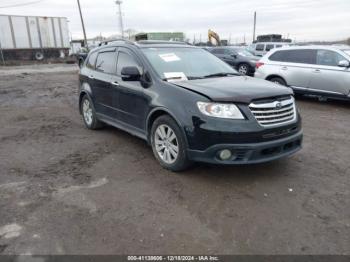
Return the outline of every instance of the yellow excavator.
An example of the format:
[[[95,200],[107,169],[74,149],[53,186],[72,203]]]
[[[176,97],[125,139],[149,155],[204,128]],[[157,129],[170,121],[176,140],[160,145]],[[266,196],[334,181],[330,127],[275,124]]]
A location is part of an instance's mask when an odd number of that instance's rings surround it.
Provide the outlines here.
[[[208,41],[214,46],[220,46],[221,44],[221,43],[219,35],[215,32],[209,29],[208,32]]]

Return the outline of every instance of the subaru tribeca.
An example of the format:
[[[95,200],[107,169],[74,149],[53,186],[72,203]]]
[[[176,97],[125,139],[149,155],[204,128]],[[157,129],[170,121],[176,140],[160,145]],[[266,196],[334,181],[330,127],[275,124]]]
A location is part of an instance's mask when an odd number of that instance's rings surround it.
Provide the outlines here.
[[[90,52],[80,72],[79,106],[86,128],[97,129],[104,124],[108,124],[128,132],[147,141],[151,146],[155,157],[164,168],[174,171],[184,170],[192,161],[198,161],[219,164],[245,164],[266,162],[293,154],[301,148],[302,138],[301,120],[297,110],[292,91],[288,88],[266,81],[240,75],[226,63],[203,49],[180,43],[172,42],[140,41],[136,43],[125,41],[115,41],[105,43]]]

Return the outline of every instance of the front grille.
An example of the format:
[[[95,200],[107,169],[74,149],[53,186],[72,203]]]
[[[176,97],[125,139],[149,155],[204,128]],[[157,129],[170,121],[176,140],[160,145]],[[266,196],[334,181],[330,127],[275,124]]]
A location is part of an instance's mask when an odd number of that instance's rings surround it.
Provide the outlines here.
[[[260,125],[267,127],[285,124],[292,122],[296,119],[296,108],[294,98],[291,96],[277,99],[271,102],[261,102],[257,101],[250,104],[249,107],[252,113]]]

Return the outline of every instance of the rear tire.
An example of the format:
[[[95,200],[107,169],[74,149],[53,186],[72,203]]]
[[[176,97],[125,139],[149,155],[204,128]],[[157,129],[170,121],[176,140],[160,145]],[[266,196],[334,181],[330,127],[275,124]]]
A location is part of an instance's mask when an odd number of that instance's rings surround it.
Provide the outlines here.
[[[237,69],[237,71],[243,75],[249,75],[251,71],[251,69],[249,65],[245,63],[242,63],[241,65],[240,63]]]
[[[176,122],[171,117],[167,115],[163,115],[156,119],[153,124],[151,130],[151,137],[150,137],[152,149],[155,157],[163,168],[176,172],[182,171],[188,168],[191,163],[188,159],[187,154],[187,147],[184,136],[180,128]]]
[[[268,80],[270,81],[277,84],[284,86],[287,86],[286,82],[281,78],[279,77],[274,77]]]
[[[79,59],[78,62],[79,69],[80,67],[81,69],[84,63],[84,60],[83,59]]]
[[[80,111],[82,115],[85,126],[89,129],[94,130],[98,129],[102,127],[103,127],[103,123],[98,120],[96,116],[96,114],[93,103],[91,99],[88,95],[85,94],[82,99],[80,105]]]

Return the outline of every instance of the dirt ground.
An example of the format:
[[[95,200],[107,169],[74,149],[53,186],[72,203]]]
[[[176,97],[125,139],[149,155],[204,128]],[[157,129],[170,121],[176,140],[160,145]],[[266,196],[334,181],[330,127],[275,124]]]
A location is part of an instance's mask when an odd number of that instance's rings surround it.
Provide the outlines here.
[[[43,67],[17,67],[0,70],[0,254],[224,254],[350,254],[350,102],[320,102],[310,98],[298,99],[304,125],[304,149],[294,156],[271,163],[248,166],[230,167],[213,166],[201,164],[181,174],[168,172],[159,166],[145,142],[126,133],[110,127],[97,131],[90,131],[85,128],[77,109],[77,67],[70,65],[51,65],[48,70]]]

